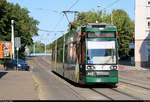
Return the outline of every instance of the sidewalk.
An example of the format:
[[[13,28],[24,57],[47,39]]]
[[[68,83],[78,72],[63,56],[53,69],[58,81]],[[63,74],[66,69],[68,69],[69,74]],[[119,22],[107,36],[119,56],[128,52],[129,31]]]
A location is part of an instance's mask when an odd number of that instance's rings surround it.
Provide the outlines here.
[[[38,97],[38,95],[36,91],[35,87],[34,83],[35,84],[32,78],[32,72],[20,71],[4,71],[0,70],[0,100],[39,100]]]
[[[118,70],[150,70],[150,68],[145,68],[138,66],[138,67],[131,64],[131,63],[130,59],[125,59],[127,60],[121,60],[119,61],[119,65],[117,66],[119,66]]]
[[[122,64],[118,65],[119,66],[118,70],[122,71],[123,70],[150,70],[150,69],[145,68],[141,67],[132,66],[126,65],[120,65]]]

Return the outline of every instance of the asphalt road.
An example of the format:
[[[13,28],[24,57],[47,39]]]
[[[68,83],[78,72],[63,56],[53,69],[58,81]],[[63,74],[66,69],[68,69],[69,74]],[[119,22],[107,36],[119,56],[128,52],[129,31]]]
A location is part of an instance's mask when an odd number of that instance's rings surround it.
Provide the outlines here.
[[[59,77],[55,77],[55,76],[51,71],[51,67],[53,66],[51,66],[47,63],[41,60],[40,56],[39,58],[33,58],[33,60],[29,62],[32,66],[33,77],[35,82],[37,83],[37,89],[39,97],[42,100],[46,100],[44,99],[49,100],[81,100],[82,98],[76,93],[72,90],[66,85],[57,78]]]
[[[52,65],[51,67],[50,57],[48,56],[42,56],[38,57],[35,57],[29,58],[29,62],[31,66],[33,75],[33,78],[36,84],[36,89],[40,100],[150,100],[150,71],[148,70],[131,70],[119,71],[119,81],[118,86],[117,88],[103,87],[100,86],[96,87],[87,87],[79,87],[75,86],[56,75],[51,71]]]

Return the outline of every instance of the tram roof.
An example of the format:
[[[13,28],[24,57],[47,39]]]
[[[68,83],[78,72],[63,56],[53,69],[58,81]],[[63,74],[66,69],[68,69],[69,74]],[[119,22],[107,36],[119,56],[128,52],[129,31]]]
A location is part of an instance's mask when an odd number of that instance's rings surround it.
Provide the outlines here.
[[[81,27],[86,27],[85,31],[116,31],[117,30],[116,26],[112,25],[113,24],[99,23],[87,23],[89,24],[83,26]]]

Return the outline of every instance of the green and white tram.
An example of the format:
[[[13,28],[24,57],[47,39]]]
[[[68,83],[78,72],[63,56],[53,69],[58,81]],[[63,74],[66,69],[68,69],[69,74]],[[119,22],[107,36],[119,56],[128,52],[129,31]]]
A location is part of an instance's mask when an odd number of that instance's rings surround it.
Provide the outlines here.
[[[118,81],[118,69],[117,62],[118,64],[117,57],[117,40],[116,36],[117,30],[115,26],[107,24],[91,23],[88,24],[80,27],[75,31],[64,34],[64,35],[55,41],[53,42],[52,53],[52,60],[54,68],[53,71],[63,76],[64,77],[77,83],[86,84],[90,84],[103,83],[115,85]]]

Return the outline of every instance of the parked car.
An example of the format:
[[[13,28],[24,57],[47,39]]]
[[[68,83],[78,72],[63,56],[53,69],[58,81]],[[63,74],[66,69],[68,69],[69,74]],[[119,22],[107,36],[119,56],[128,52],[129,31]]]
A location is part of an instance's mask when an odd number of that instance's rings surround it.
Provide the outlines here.
[[[6,68],[10,68],[8,69],[12,68],[15,69],[13,68],[20,70],[29,71],[30,67],[29,66],[26,62],[26,61],[22,59],[18,59],[18,63],[17,64],[17,59],[13,59],[15,60],[11,60],[6,63]]]

